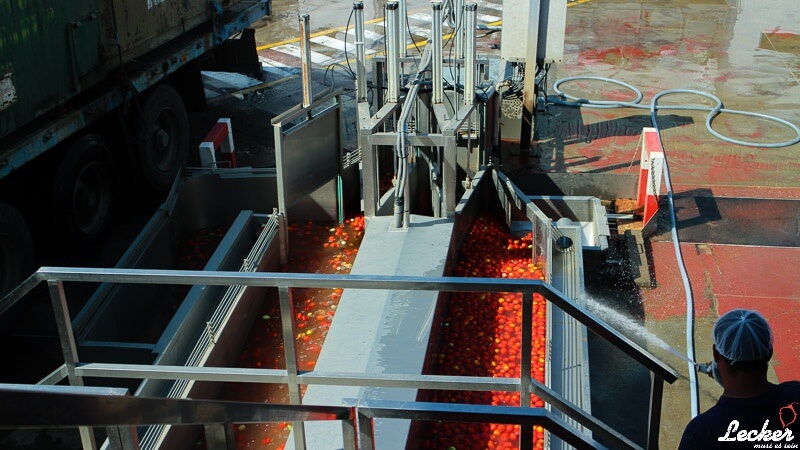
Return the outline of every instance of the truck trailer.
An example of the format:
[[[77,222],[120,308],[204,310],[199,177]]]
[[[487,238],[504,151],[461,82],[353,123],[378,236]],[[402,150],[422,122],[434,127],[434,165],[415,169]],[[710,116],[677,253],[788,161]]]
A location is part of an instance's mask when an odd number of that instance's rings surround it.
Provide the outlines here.
[[[124,189],[162,194],[169,190],[188,153],[190,134],[187,112],[205,109],[205,99],[200,71],[203,67],[232,69],[260,76],[253,29],[246,28],[272,11],[270,0],[247,1],[233,0],[208,1],[196,0],[84,0],[67,2],[20,0],[1,0],[0,5],[0,293],[6,293],[34,269],[40,249],[64,242],[81,244],[99,241],[106,235]]]

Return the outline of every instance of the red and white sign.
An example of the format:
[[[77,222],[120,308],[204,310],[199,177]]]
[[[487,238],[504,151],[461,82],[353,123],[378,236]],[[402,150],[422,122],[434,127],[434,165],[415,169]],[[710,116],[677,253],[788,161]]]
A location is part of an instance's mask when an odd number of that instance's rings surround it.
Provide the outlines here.
[[[657,128],[643,128],[640,169],[637,199],[637,205],[643,208],[643,233],[650,234],[656,230],[656,222],[655,217],[657,213],[662,180],[664,155]]]
[[[207,168],[218,169],[217,151],[219,151],[221,161],[226,161],[225,166],[232,167],[236,167],[236,160],[234,150],[234,145],[232,128],[230,119],[224,118],[218,120],[218,121],[207,135],[199,146],[201,166]]]

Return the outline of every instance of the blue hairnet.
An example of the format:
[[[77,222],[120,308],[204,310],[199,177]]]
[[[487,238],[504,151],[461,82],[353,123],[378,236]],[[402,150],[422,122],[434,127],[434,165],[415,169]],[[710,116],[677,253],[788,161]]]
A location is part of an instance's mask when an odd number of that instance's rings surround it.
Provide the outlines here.
[[[765,318],[759,313],[753,310],[735,309],[725,314],[718,319],[713,328],[713,338],[715,347],[720,354],[731,361],[752,361],[765,359],[769,356],[773,346],[773,336],[770,328]]]

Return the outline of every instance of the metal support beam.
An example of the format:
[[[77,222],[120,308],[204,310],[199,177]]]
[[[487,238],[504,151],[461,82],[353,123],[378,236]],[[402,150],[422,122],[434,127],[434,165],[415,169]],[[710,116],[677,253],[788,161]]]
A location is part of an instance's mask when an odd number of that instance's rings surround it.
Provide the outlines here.
[[[384,76],[386,63],[376,58],[374,60],[373,81],[375,88],[373,91],[373,110],[378,110],[385,104],[384,84],[385,86]]]
[[[343,450],[356,450],[356,434],[355,417],[352,417],[348,420],[342,420]]]
[[[378,179],[378,174],[379,170],[378,165],[377,149],[373,142],[371,134],[360,134],[363,140],[362,149],[362,169],[363,191],[364,211],[365,217],[374,217],[377,213],[377,205],[380,198]]]
[[[387,102],[392,103],[398,102],[399,96],[399,69],[400,63],[399,54],[398,29],[399,17],[398,4],[395,0],[385,4],[386,36],[386,44],[387,86]]]
[[[464,18],[463,22],[465,37],[465,46],[464,50],[465,58],[464,68],[465,66],[464,93],[464,97],[463,101],[464,105],[470,106],[474,104],[475,98],[476,72],[476,37],[477,15],[477,4],[471,3],[464,6]]]
[[[64,291],[63,281],[48,281],[48,286],[56,324],[59,335],[62,352],[67,373],[67,377],[71,386],[83,386],[83,381],[81,377],[76,374],[76,365],[78,361],[77,347],[74,336],[71,319]],[[83,449],[86,450],[94,450],[97,448],[93,432],[90,427],[79,427],[79,432]]]
[[[442,36],[442,8],[443,6],[441,1],[434,1],[432,4],[432,22],[431,35],[433,50],[432,65],[433,104],[439,104],[443,103],[443,63],[442,59],[443,55]]]
[[[533,408],[523,409],[514,407],[481,405],[414,402],[398,402],[374,400],[362,400],[357,408],[360,432],[360,437],[367,440],[366,445],[363,440],[359,442],[361,449],[374,449],[374,436],[369,435],[367,431],[371,428],[368,421],[378,418],[483,423],[487,422],[513,424],[531,428],[535,425],[542,426],[576,449],[605,449],[606,447],[577,430],[572,426],[544,408]]]
[[[204,424],[205,436],[208,450],[235,450],[236,444],[232,424],[214,423]]]
[[[524,152],[530,152],[532,134],[535,124],[536,92],[537,46],[539,30],[539,11],[538,2],[534,3],[532,1],[528,11],[528,34],[526,38],[527,45],[525,55],[525,74],[523,80],[523,99],[522,118],[520,136],[520,150]]]
[[[286,217],[285,212],[280,212],[276,209],[273,209],[273,215],[276,215],[278,219],[279,232],[280,242],[279,240],[280,248],[281,265],[288,263],[288,222]]]
[[[311,73],[312,65],[311,67],[310,32],[310,15],[304,14],[299,17],[301,61],[303,96],[303,107],[306,108],[313,103],[313,97],[311,85],[312,81]]]
[[[364,10],[363,2],[359,1],[353,4],[355,28],[356,65],[356,81],[357,103],[367,102],[367,89],[366,70],[365,66],[366,62],[364,35]]]
[[[357,419],[358,433],[359,437],[358,442],[360,450],[375,450],[374,424],[373,419],[357,410]]]
[[[529,293],[524,293],[522,299],[521,349],[520,374],[520,408],[530,408],[531,400],[531,378],[532,364],[531,360],[533,323],[533,294]],[[524,425],[520,426],[520,449],[527,449],[533,447],[533,427]]]
[[[110,427],[106,427],[108,443],[108,450],[140,450],[140,445],[137,431],[135,426],[111,426]]]
[[[651,372],[651,393],[648,426],[648,432],[647,449],[654,450],[659,448],[659,442],[660,424],[663,394],[664,380]]]
[[[443,147],[442,175],[443,175],[442,183],[443,189],[443,216],[447,218],[455,217],[456,195],[458,181],[457,178],[457,152],[456,133],[453,131],[451,135],[446,135]]]
[[[398,0],[399,9],[398,34],[397,32],[398,40],[399,54],[400,58],[406,58],[408,55],[406,42],[407,42],[406,35],[407,37],[407,9],[406,0]]]
[[[455,31],[451,39],[455,39],[455,59],[461,59],[464,57],[463,48],[463,32],[464,0],[454,0],[454,15]]]
[[[286,367],[288,378],[288,387],[290,403],[296,405],[301,404],[300,388],[297,378],[298,373],[297,358],[295,343],[294,322],[294,310],[289,287],[278,287],[279,295],[282,329],[282,333]],[[304,426],[303,422],[293,422],[293,429],[295,448],[304,450],[305,446]]]

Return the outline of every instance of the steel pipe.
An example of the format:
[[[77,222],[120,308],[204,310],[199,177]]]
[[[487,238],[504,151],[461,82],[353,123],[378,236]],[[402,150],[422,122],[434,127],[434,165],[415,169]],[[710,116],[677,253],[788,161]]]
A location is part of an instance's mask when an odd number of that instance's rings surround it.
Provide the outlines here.
[[[438,104],[443,103],[443,65],[442,26],[442,10],[443,6],[441,1],[434,1],[432,4],[432,24],[431,35],[433,51],[432,64],[433,103]]]
[[[399,20],[397,34],[398,38],[399,54],[401,58],[407,57],[407,41],[406,37],[407,27],[407,9],[406,0],[398,0],[399,10]]]
[[[474,104],[475,96],[476,72],[476,36],[477,14],[477,4],[471,3],[464,6],[464,12],[465,16],[462,24],[465,29],[465,37],[466,35],[464,54],[465,52],[465,61],[464,65],[465,69],[464,90],[464,105],[469,106]]]
[[[282,335],[284,344],[284,352],[285,362],[288,379],[288,387],[289,397],[291,404],[297,405],[301,404],[301,398],[300,387],[297,381],[298,371],[294,323],[294,309],[289,287],[278,287],[281,316]],[[305,449],[305,442],[304,423],[299,421],[293,423],[294,445],[299,449]]]
[[[76,386],[83,387],[83,378],[76,373],[76,365],[78,361],[77,345],[74,336],[70,315],[63,285],[63,281],[59,280],[49,280],[48,285],[57,328],[59,333],[61,348],[68,379],[71,386]],[[86,450],[93,450],[97,448],[93,430],[89,427],[79,427],[79,433],[83,449]]]
[[[464,4],[464,0],[454,0],[455,28],[452,39],[455,39],[455,59],[462,59],[464,55],[463,54],[463,24]]]
[[[531,360],[532,346],[533,318],[533,294],[529,293],[524,293],[522,303],[522,335],[520,367],[521,371],[520,384],[520,408],[531,408],[531,378],[532,364]],[[532,426],[520,425],[519,449],[530,448],[533,446],[533,430]]]
[[[304,14],[299,17],[301,60],[303,104],[303,108],[310,106],[313,102],[313,96],[311,86],[312,80],[311,76],[310,37],[310,15]]]
[[[355,27],[356,66],[356,80],[357,102],[367,102],[367,89],[366,70],[365,66],[366,62],[365,47],[363,2],[360,1],[353,4]]]
[[[386,35],[387,92],[387,102],[392,103],[397,103],[399,98],[399,80],[398,25],[398,2],[389,2],[385,5]]]

